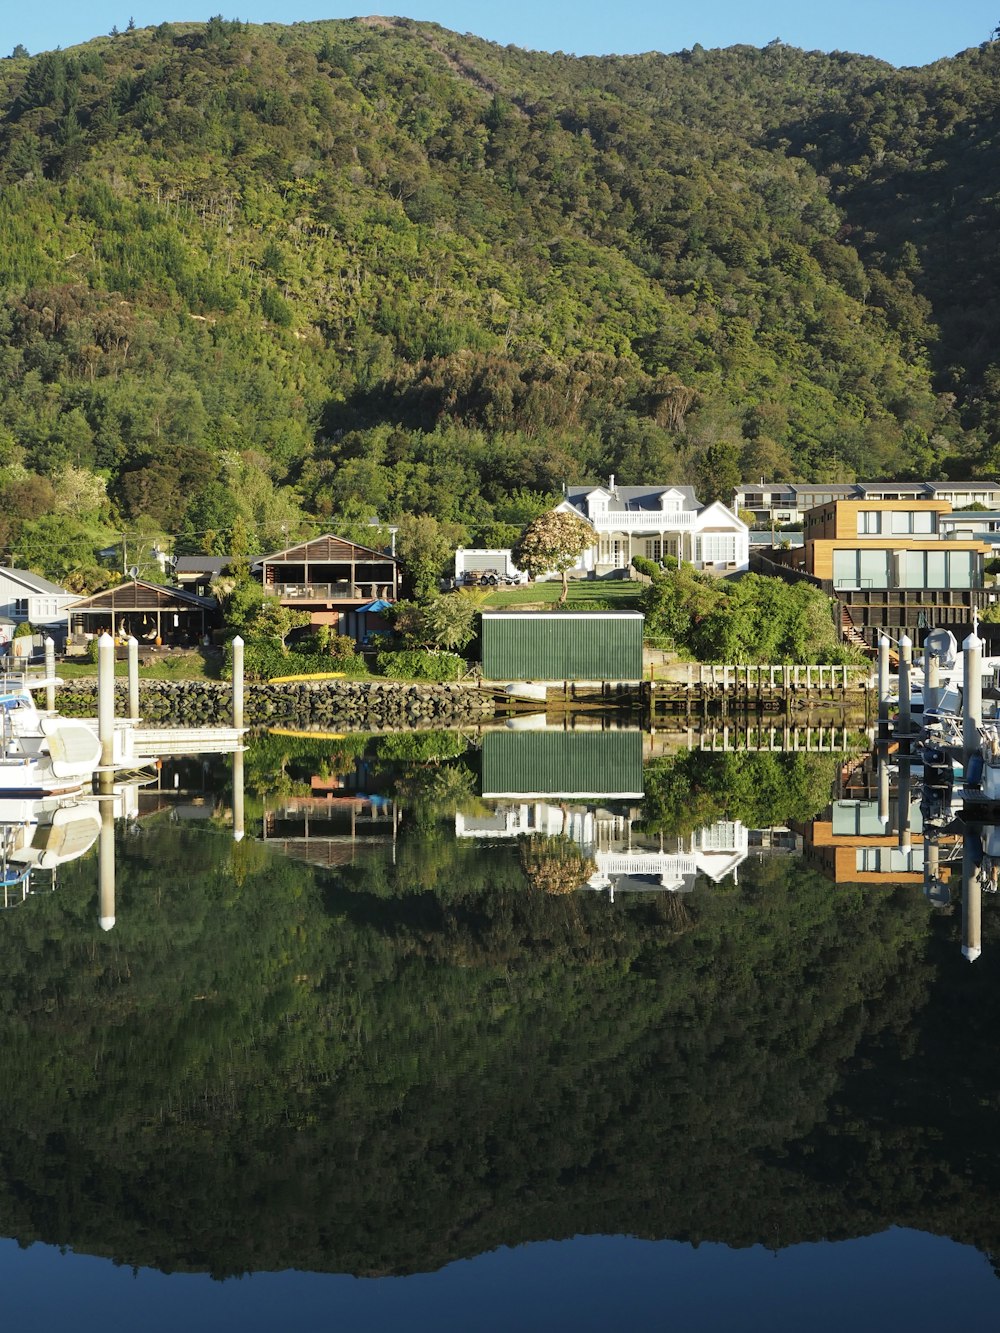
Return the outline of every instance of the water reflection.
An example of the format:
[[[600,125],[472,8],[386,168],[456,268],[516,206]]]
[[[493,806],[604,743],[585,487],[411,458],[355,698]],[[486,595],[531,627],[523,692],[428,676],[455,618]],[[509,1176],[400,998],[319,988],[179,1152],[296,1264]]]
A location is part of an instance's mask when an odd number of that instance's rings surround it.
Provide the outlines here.
[[[594,733],[586,747],[512,731],[500,740],[429,734],[314,742],[267,738],[233,760],[166,764],[151,784],[93,804],[90,844],[60,868],[61,890],[2,917],[9,967],[1,980],[0,1221],[8,1234],[78,1246],[128,1262],[229,1273],[286,1266],[376,1274],[422,1270],[505,1243],[603,1230],[780,1246],[912,1225],[1000,1250],[1000,1174],[995,1151],[997,997],[988,943],[995,928],[983,888],[997,880],[998,831],[980,827],[962,843],[951,811],[922,808],[919,776],[894,756],[799,750],[654,752],[640,733]],[[986,951],[977,969],[964,968],[958,948]],[[969,902],[958,921],[959,866]]]

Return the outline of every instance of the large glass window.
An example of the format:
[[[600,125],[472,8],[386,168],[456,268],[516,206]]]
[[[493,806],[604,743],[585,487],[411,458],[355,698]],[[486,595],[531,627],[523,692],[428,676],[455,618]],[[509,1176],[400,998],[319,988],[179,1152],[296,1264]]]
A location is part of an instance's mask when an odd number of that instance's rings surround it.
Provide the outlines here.
[[[907,589],[922,589],[926,587],[925,552],[909,552],[901,553],[900,586]]]
[[[925,581],[922,586],[926,588],[944,588],[948,586],[947,558],[949,554],[945,551],[926,552],[926,566]]]
[[[927,535],[935,532],[935,513],[931,511],[892,511],[890,515],[891,529],[892,534],[920,534]]]
[[[880,511],[874,510],[872,511],[858,511],[857,517],[858,521],[857,530],[859,536],[877,534],[881,533],[881,522],[882,516]]]
[[[834,550],[833,557],[833,580],[835,588],[855,588],[859,586],[858,577],[857,550]]]
[[[890,587],[889,570],[889,563],[890,553],[886,550],[867,550],[861,549],[859,553],[859,582],[861,588],[883,589]]]
[[[972,586],[972,565],[973,553],[966,551],[953,551],[948,553],[948,586],[952,588],[968,588]]]

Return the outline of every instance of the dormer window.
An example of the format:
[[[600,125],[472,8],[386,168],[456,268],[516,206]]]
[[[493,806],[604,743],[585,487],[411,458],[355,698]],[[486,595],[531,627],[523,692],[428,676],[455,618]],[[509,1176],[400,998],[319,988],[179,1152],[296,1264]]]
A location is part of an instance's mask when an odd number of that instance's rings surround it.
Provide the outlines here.
[[[671,489],[662,493],[660,497],[660,501],[661,509],[665,511],[676,511],[682,507],[684,497],[682,493],[675,489]]]
[[[600,513],[605,513],[608,507],[609,497],[606,491],[600,489],[589,493],[586,498],[588,518]]]

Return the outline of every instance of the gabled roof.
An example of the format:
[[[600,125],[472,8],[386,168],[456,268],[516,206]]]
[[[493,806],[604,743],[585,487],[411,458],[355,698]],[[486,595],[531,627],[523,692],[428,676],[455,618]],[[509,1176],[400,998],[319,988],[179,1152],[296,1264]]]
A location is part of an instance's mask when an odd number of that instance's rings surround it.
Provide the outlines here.
[[[330,562],[348,560],[361,560],[398,563],[397,558],[384,552],[329,534],[325,534],[274,553],[258,557],[253,562],[253,568],[258,568],[266,563]]]
[[[108,612],[139,610],[151,611],[205,609],[215,608],[215,599],[200,596],[182,588],[169,588],[138,579],[129,581],[86,597],[77,599],[68,609],[72,613],[90,610]]]
[[[232,562],[232,557],[227,555],[191,555],[177,557],[175,567],[175,573],[218,574]]]
[[[683,510],[695,510],[701,507],[693,487],[681,485],[631,486],[616,486],[614,492],[601,485],[588,486],[569,486],[566,491],[565,500],[582,512],[586,509],[585,501],[588,496],[599,492],[609,496],[608,509],[627,511],[656,510],[661,509],[661,498],[665,495],[676,494],[681,498]]]
[[[23,586],[31,592],[39,594],[57,594],[65,596],[70,595],[65,588],[55,584],[32,572],[8,567],[0,567],[0,574]]]
[[[741,519],[721,501],[715,501],[702,509],[698,515],[696,531],[704,531],[713,519],[717,518],[724,526],[723,530],[730,530],[735,527],[748,531],[748,525]]]

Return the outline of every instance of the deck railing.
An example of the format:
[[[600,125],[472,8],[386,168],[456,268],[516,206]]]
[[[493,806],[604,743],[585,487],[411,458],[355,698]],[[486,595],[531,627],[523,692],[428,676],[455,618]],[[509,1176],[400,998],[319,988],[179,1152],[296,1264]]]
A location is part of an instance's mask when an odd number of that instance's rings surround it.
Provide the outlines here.
[[[391,583],[366,581],[354,583],[345,580],[328,583],[276,583],[268,586],[267,590],[280,598],[290,600],[356,600],[369,601],[380,597],[389,600],[393,598],[394,591]]]

